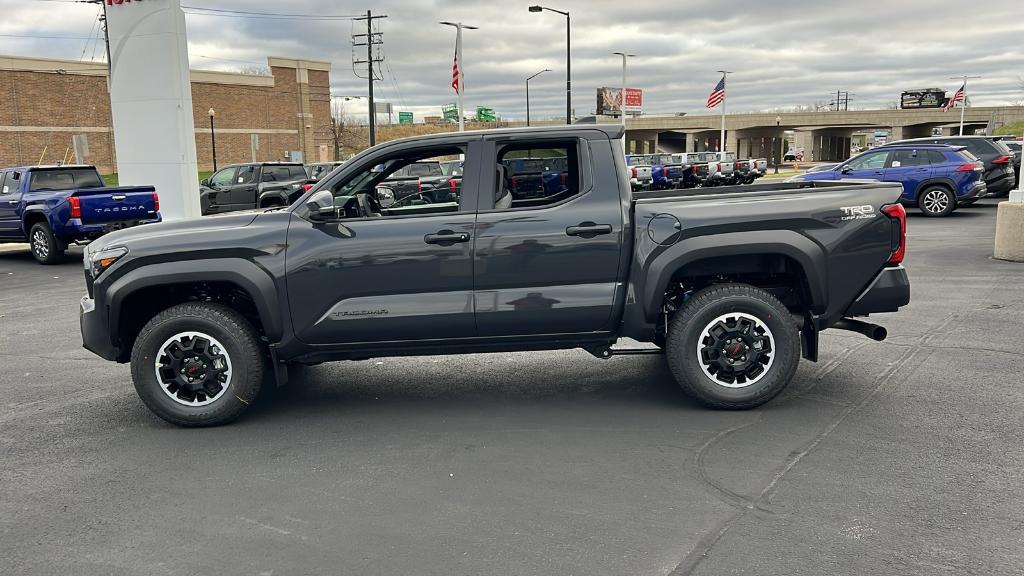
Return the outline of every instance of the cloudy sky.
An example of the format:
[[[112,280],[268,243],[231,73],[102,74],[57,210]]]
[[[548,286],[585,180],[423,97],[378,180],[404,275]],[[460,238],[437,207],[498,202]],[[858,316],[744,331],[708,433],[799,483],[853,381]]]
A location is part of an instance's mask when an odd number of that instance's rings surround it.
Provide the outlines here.
[[[939,87],[953,92],[960,82],[948,78],[966,73],[983,77],[971,82],[970,96],[974,105],[1003,105],[1024,101],[1024,4],[1014,0],[987,0],[982,8],[962,1],[790,0],[781,1],[649,0],[644,2],[559,0],[549,6],[572,12],[573,106],[578,116],[593,113],[596,87],[621,83],[621,60],[610,53],[624,50],[638,55],[630,61],[628,84],[645,90],[645,114],[704,114],[706,96],[717,80],[716,69],[733,70],[728,89],[730,110],[751,111],[811,105],[833,99],[837,89],[851,92],[851,108],[877,108],[892,104],[904,89]],[[232,11],[346,16],[371,10],[389,17],[379,22],[386,62],[375,91],[398,109],[433,114],[454,98],[450,85],[455,29],[437,24],[439,20],[462,21],[480,28],[464,33],[464,59],[467,110],[485,104],[507,119],[525,117],[524,78],[547,67],[552,70],[531,82],[531,112],[535,118],[565,114],[565,17],[550,12],[528,13],[530,1],[378,0],[363,3],[346,0],[182,0],[183,5]],[[265,65],[267,54],[332,61],[332,91],[337,95],[365,96],[366,82],[353,76],[351,34],[366,25],[341,18],[291,19],[223,12],[218,16],[186,9],[192,68],[228,70]],[[68,0],[0,0],[0,54],[102,60],[103,44],[95,42],[97,6]]]

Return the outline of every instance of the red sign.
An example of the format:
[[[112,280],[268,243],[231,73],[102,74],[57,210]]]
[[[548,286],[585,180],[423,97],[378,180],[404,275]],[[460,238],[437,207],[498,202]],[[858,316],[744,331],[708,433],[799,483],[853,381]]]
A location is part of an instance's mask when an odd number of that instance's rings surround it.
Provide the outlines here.
[[[626,108],[641,108],[643,103],[643,94],[642,89],[630,88],[626,88]]]

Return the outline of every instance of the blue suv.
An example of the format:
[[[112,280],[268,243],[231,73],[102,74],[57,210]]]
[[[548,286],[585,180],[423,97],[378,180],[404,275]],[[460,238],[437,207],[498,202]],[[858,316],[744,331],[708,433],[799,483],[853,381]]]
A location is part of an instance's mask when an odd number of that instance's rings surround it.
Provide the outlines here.
[[[867,151],[856,156],[832,169],[798,175],[791,181],[858,179],[870,179],[902,183],[903,191],[900,201],[903,205],[916,206],[926,216],[947,216],[960,206],[971,204],[988,193],[984,177],[984,165],[963,147],[931,144],[892,145]]]

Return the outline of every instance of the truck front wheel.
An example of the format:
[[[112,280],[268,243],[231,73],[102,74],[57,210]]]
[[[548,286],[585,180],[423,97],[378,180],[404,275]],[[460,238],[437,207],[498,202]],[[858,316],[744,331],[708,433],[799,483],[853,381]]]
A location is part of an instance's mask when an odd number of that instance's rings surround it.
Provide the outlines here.
[[[800,350],[799,330],[786,307],[768,291],[744,284],[722,284],[707,288],[694,295],[672,319],[667,339],[666,354],[671,371],[684,392],[706,406],[723,409],[747,409],[756,407],[772,399],[789,384],[798,365]]]
[[[49,225],[45,222],[37,222],[30,228],[29,239],[32,255],[39,263],[44,265],[60,263],[64,259],[66,246],[55,237]]]
[[[206,302],[190,302],[174,306],[158,314],[145,325],[136,339],[131,353],[131,368],[134,386],[145,405],[159,417],[173,424],[190,427],[221,425],[237,419],[258,396],[264,375],[264,355],[256,330],[241,314],[224,305]]]

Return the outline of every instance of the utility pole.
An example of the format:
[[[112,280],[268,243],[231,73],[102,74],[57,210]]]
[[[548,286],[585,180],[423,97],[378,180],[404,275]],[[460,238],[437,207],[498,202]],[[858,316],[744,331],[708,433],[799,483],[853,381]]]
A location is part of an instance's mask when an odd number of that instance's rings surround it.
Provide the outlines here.
[[[366,60],[355,60],[354,64],[367,64],[368,99],[369,145],[374,146],[376,142],[376,117],[374,95],[374,84],[375,78],[374,63],[382,62],[384,58],[374,57],[373,46],[382,44],[382,34],[373,32],[372,25],[374,20],[386,18],[386,15],[373,16],[371,10],[367,10],[366,16],[354,18],[352,20],[366,20],[368,31],[364,34],[353,34],[353,46],[366,46],[367,50]],[[365,37],[365,42],[358,42],[355,40]]]

